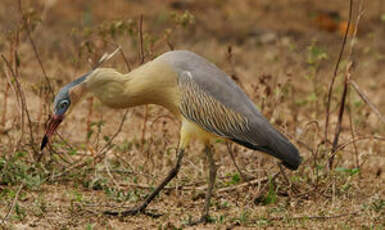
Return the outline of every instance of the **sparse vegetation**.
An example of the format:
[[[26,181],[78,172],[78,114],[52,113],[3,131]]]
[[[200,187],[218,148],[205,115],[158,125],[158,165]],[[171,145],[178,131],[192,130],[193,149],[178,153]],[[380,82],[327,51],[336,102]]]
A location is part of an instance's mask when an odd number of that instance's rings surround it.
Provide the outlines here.
[[[384,38],[384,6],[382,0],[364,1],[354,1],[352,24],[357,29],[350,29],[330,99],[329,125],[325,126],[328,91],[345,30],[326,23],[337,19],[336,25],[347,25],[349,1],[288,1],[177,1],[75,1],[68,3],[62,1],[2,0],[0,4],[0,158],[0,227],[6,229],[185,229],[188,222],[197,217],[204,199],[204,192],[207,186],[207,160],[203,157],[201,144],[192,144],[184,161],[181,172],[149,207],[151,212],[163,214],[159,219],[142,215],[120,218],[101,215],[103,210],[123,210],[138,203],[157,185],[174,163],[179,130],[179,125],[165,109],[152,105],[120,111],[103,107],[97,100],[89,99],[82,102],[61,127],[46,151],[39,152],[40,141],[50,113],[53,96],[61,86],[97,65],[102,55],[121,47],[120,51],[105,64],[126,72],[170,49],[189,49],[206,57],[228,73],[247,93],[266,117],[298,146],[305,161],[296,172],[284,171],[272,158],[236,145],[227,146],[221,142],[216,143],[216,158],[219,166],[217,182],[211,206],[211,218],[207,228],[242,228],[379,229],[385,228],[385,175],[384,171],[385,121]],[[229,150],[234,156],[237,168],[233,163]]]

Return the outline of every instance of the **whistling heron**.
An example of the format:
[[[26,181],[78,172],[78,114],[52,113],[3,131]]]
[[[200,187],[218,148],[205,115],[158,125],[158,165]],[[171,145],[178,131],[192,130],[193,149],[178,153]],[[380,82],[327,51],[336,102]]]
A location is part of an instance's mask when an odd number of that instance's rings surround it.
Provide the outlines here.
[[[124,108],[146,104],[157,104],[165,107],[181,121],[180,141],[178,149],[176,164],[159,186],[149,195],[141,205],[121,213],[123,215],[129,215],[143,212],[148,205],[153,199],[178,173],[185,150],[189,143],[191,138],[196,138],[204,142],[209,165],[209,184],[206,194],[205,203],[200,221],[208,221],[208,216],[211,196],[216,176],[216,166],[213,158],[212,143],[219,138],[232,141],[251,149],[267,153],[281,160],[286,167],[293,170],[297,169],[302,160],[298,151],[294,145],[268,122],[242,90],[220,69],[205,59],[189,51],[170,51],[143,65],[127,74],[122,74],[110,68],[98,68],[73,81],[61,89],[54,100],[54,115],[47,129],[41,148],[43,149],[50,137],[63,119],[70,106],[74,106],[86,93],[90,92],[106,105],[113,108]]]

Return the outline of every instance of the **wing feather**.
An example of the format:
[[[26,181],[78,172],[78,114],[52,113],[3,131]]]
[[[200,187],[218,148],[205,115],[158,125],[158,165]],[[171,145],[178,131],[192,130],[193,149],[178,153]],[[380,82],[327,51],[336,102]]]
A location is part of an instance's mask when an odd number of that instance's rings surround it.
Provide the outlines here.
[[[190,77],[191,73],[186,71],[181,74],[178,83],[181,90],[181,96],[180,111],[186,118],[196,123],[202,128],[219,136],[230,139],[239,139],[243,141],[251,141],[247,137],[247,133],[249,129],[248,125],[249,123],[247,118],[243,115],[227,107],[206,92]]]
[[[161,58],[165,59],[175,70],[179,74],[178,83],[181,90],[181,96],[180,111],[186,118],[194,122],[207,131],[222,137],[230,139],[249,148],[265,152],[270,154],[282,160],[287,167],[295,170],[301,162],[301,158],[297,149],[290,141],[272,126],[269,122],[258,110],[254,104],[237,84],[235,84],[227,74],[222,71],[213,64],[205,59],[189,51],[171,51],[163,54]]]

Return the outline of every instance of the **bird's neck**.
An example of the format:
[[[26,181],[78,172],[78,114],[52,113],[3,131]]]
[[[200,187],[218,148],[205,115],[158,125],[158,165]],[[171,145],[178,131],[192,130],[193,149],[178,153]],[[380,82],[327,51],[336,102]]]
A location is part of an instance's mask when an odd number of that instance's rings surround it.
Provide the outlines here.
[[[157,104],[165,107],[175,114],[177,113],[177,108],[179,97],[179,93],[177,85],[177,77],[176,73],[172,71],[168,65],[159,60],[156,59],[143,65],[127,74],[121,74],[113,69],[105,68],[99,68],[87,82],[87,88],[106,105],[115,108],[124,108],[147,104]]]

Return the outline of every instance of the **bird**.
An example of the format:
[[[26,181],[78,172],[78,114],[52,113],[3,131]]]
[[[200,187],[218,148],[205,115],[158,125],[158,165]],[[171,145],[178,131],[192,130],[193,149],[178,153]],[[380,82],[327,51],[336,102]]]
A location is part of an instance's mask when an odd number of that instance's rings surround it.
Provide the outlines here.
[[[209,208],[216,177],[217,166],[213,156],[214,151],[213,143],[219,139],[236,143],[250,149],[266,153],[280,160],[285,167],[295,171],[299,166],[302,160],[298,149],[263,116],[252,101],[246,94],[227,74],[205,58],[191,51],[185,50],[175,50],[166,52],[126,74],[121,73],[112,68],[97,68],[92,70],[61,88],[54,99],[53,106],[54,113],[46,129],[41,146],[42,151],[59,125],[79,101],[90,93],[110,108],[120,109],[149,104],[161,105],[167,109],[181,122],[180,135],[175,166],[169,172],[162,182],[149,194],[141,204],[123,212],[105,211],[106,214],[127,216],[145,212],[145,210],[150,203],[160,192],[179,172],[185,152],[191,140],[196,139],[204,144],[204,151],[207,156],[209,166],[208,179],[208,187],[206,191],[204,206],[196,223],[209,222]]]

